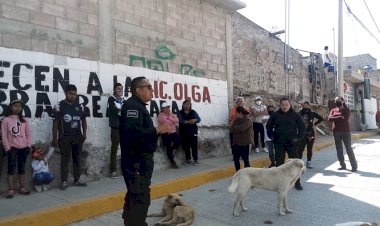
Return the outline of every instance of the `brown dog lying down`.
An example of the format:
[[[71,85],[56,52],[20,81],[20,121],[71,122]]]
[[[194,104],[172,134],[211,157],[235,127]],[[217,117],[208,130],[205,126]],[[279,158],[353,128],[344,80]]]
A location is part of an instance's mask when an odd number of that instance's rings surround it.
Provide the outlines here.
[[[235,173],[231,184],[228,189],[229,192],[236,192],[237,194],[234,204],[233,216],[239,216],[238,208],[240,206],[243,211],[249,210],[244,206],[243,201],[248,191],[254,188],[272,191],[276,191],[278,195],[278,210],[280,215],[285,215],[285,213],[293,213],[287,206],[287,193],[294,185],[297,180],[305,170],[304,162],[299,159],[288,159],[284,164],[278,167],[266,168],[254,168],[250,167],[242,169]]]
[[[194,211],[192,207],[182,201],[180,197],[182,195],[175,193],[171,193],[165,198],[161,212],[159,213],[148,214],[147,216],[150,217],[163,217],[160,221],[155,224],[155,226],[168,225],[177,224],[177,226],[186,226],[191,225],[194,221]]]

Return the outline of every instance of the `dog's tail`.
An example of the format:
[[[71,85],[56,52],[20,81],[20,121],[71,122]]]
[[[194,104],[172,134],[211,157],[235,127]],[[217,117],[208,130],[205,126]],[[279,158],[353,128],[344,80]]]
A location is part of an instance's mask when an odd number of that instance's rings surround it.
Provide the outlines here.
[[[232,193],[236,192],[236,191],[238,187],[238,183],[240,172],[241,171],[239,171],[235,173],[232,179],[231,185],[228,187],[228,191]]]

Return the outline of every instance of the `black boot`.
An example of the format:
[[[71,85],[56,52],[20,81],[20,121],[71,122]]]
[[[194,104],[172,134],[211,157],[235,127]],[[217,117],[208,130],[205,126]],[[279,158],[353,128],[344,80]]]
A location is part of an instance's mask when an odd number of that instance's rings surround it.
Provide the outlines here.
[[[295,184],[295,189],[298,190],[303,190],[303,188],[300,182],[300,179],[298,179]]]

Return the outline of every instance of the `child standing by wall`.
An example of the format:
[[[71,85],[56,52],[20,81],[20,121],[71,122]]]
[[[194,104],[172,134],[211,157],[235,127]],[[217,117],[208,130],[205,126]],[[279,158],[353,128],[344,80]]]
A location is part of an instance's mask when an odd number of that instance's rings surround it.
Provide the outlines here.
[[[30,131],[29,124],[27,120],[22,116],[23,104],[21,100],[15,100],[10,102],[1,125],[3,146],[7,156],[8,162],[8,186],[9,188],[5,198],[12,199],[15,193],[14,185],[13,187],[16,164],[17,162],[17,169],[19,180],[19,193],[25,195],[29,195],[30,191],[26,190],[25,185],[25,166],[26,160],[30,151],[31,144]]]
[[[31,163],[33,170],[34,170],[33,175],[33,180],[35,185],[35,189],[37,192],[46,191],[48,190],[48,185],[52,182],[54,178],[53,174],[49,171],[48,164],[48,160],[54,152],[54,148],[52,147],[51,146],[46,154],[46,156],[40,148],[33,146],[32,149],[32,157],[33,159]]]

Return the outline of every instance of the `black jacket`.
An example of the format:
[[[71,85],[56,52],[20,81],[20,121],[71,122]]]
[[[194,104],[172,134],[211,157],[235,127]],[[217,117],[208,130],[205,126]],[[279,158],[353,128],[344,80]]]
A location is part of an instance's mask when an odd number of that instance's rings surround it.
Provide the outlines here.
[[[119,122],[120,108],[119,110],[116,106],[116,103],[122,106],[124,102],[124,98],[118,99],[113,96],[111,96],[108,98],[107,105],[107,112],[106,114],[108,118],[109,116],[109,127],[117,129],[119,128]]]
[[[196,111],[191,109],[189,113],[187,114],[183,111],[185,110],[181,110],[177,113],[179,120],[179,132],[180,136],[192,136],[196,134],[198,134],[198,129],[197,122],[198,124],[201,120],[199,116]],[[197,119],[197,120],[196,124],[186,124],[183,122],[191,119]]]
[[[270,139],[272,139],[273,143],[294,143],[304,137],[305,127],[303,120],[300,115],[296,112],[291,109],[287,112],[283,112],[280,110],[272,114],[269,119],[266,126],[267,130],[267,134]]]
[[[323,119],[318,113],[314,112],[313,112],[309,109],[303,109],[299,111],[299,113],[301,116],[304,122],[306,131],[305,132],[305,137],[308,137],[313,136],[314,132],[314,125],[317,125],[323,121]],[[317,120],[315,123],[314,120],[317,119]]]
[[[156,129],[153,124],[153,122],[144,102],[136,96],[132,95],[124,104],[121,110],[119,131],[120,135],[121,155],[122,161],[129,158],[133,158],[138,157],[142,153],[152,153],[156,150],[157,144],[157,137]]]

